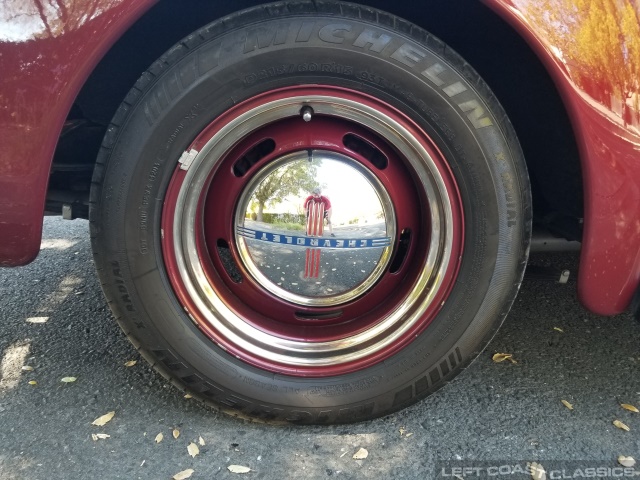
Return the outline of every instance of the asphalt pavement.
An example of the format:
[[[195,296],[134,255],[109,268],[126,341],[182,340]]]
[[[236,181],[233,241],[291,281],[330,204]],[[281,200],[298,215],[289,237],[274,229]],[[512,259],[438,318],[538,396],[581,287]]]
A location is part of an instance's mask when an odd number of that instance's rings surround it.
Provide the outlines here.
[[[506,475],[534,461],[543,466],[551,479],[555,468],[564,470],[565,478],[577,478],[575,472],[598,467],[621,479],[617,456],[626,454],[640,460],[640,414],[621,408],[622,403],[640,407],[640,326],[628,313],[607,319],[586,312],[576,300],[576,255],[537,255],[531,262],[571,269],[573,275],[567,286],[526,278],[511,314],[486,351],[457,379],[423,402],[388,417],[357,424],[323,427],[274,426],[250,423],[220,414],[182,395],[139,358],[114,321],[102,295],[92,262],[87,222],[46,218],[42,250],[36,262],[19,269],[0,269],[0,479],[169,479],[179,472],[192,469],[192,479],[229,478],[287,479],[292,478],[408,478],[479,478],[478,473],[491,474],[493,478],[531,478],[530,474]],[[493,353],[509,353],[517,363],[492,361]],[[116,414],[103,426],[92,426],[92,422],[109,411]],[[231,464],[249,468],[249,473],[231,473]],[[352,458],[363,447],[368,452],[365,459]],[[187,450],[193,442],[200,452],[192,457]],[[629,432],[613,425],[616,419],[628,427]],[[64,377],[75,377],[75,382],[61,382]]]

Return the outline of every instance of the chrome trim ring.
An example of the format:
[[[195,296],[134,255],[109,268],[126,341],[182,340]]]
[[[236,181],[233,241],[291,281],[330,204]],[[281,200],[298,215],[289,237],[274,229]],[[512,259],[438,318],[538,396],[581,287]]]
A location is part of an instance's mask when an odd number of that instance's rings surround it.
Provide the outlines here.
[[[267,361],[294,367],[330,366],[354,361],[375,354],[397,341],[417,323],[431,304],[441,285],[450,260],[453,238],[453,215],[445,181],[428,151],[410,130],[393,118],[368,105],[344,98],[326,95],[309,95],[288,97],[266,103],[237,116],[217,131],[194,158],[181,184],[176,203],[172,235],[175,248],[175,258],[180,277],[192,301],[201,315],[220,335],[239,348]],[[207,180],[225,154],[242,138],[259,128],[277,120],[297,116],[304,106],[311,107],[316,115],[324,115],[344,119],[367,127],[392,145],[409,163],[429,203],[430,221],[430,236],[428,252],[424,267],[402,303],[369,329],[338,340],[311,342],[292,340],[273,335],[255,327],[240,317],[225,303],[223,294],[208,282],[196,244],[196,229],[201,228],[201,219],[198,215],[199,200],[207,186]]]

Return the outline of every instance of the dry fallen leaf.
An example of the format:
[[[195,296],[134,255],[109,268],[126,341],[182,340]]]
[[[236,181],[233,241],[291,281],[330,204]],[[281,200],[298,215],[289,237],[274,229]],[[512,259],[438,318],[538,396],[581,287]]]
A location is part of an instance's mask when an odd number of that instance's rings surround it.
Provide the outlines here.
[[[227,468],[230,472],[239,474],[243,474],[251,472],[251,469],[248,467],[237,465],[229,465]]]
[[[132,367],[136,365],[137,363],[137,361],[135,360],[131,360],[124,363],[125,368],[126,367]]]
[[[366,449],[362,448],[360,448],[353,456],[352,458],[358,460],[366,459],[368,456],[368,452]]]
[[[629,404],[621,404],[621,407],[629,411],[636,413],[640,413],[640,410],[633,405]]]
[[[32,371],[35,369],[31,366],[22,366],[22,370],[25,371]]]
[[[618,463],[623,466],[626,467],[634,467],[636,463],[635,459],[633,457],[629,456],[622,456],[622,455],[618,457]]]
[[[573,410],[574,408],[572,404],[567,401],[563,399],[561,401],[564,406],[570,410]]]
[[[155,442],[158,443],[160,443],[163,439],[163,435],[164,434],[160,433],[155,437]]]
[[[199,450],[198,446],[194,443],[193,442],[189,444],[187,449],[190,456],[192,456],[192,458],[196,458],[194,457],[199,454]]]
[[[560,332],[560,333],[564,333],[564,332],[561,328],[557,327],[554,327],[554,330]]]
[[[26,319],[26,322],[31,323],[38,324],[45,323],[48,321],[49,317],[31,317]]]
[[[630,429],[627,425],[622,422],[618,420],[614,420],[613,423],[613,425],[620,429],[627,431],[630,431]]]
[[[204,439],[200,436],[198,442],[201,445],[199,446],[204,446],[205,444],[205,443]]]
[[[632,457],[625,457],[624,455],[620,455],[618,458],[618,463],[624,467],[633,467],[637,464],[636,463],[635,459]]]
[[[176,439],[180,436],[180,431],[177,429],[173,429],[172,434],[175,440]]]
[[[512,355],[511,354],[497,353],[492,356],[492,360],[497,363],[500,363],[512,357]]]
[[[93,441],[97,441],[99,439],[105,439],[110,438],[110,435],[101,433],[97,434],[91,434]]]
[[[61,382],[66,383],[71,383],[76,381],[77,379],[77,377],[63,377],[61,380]]]
[[[190,477],[194,473],[194,469],[188,469],[178,473],[173,476],[173,480],[184,480]]]
[[[37,381],[33,380],[32,380],[28,382],[29,385],[33,385],[33,386],[37,385]]]
[[[497,353],[493,355],[492,360],[496,363],[500,363],[506,361],[504,360],[508,360],[512,363],[517,363],[516,360],[512,359],[513,355],[512,354],[502,353]]]
[[[114,417],[115,413],[115,411],[111,411],[106,414],[102,415],[92,422],[92,425],[98,426],[102,426],[109,422]]]
[[[529,466],[530,467],[532,480],[546,480],[546,472],[543,466],[540,464],[536,462],[532,462]]]

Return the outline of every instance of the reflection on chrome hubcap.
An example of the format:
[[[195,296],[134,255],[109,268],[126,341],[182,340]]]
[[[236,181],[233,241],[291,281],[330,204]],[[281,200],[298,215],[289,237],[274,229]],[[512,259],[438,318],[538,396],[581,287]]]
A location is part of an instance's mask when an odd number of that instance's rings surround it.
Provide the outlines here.
[[[390,259],[392,241],[395,237],[395,218],[391,201],[387,192],[377,179],[366,167],[344,155],[318,150],[290,154],[271,163],[256,175],[246,188],[236,211],[236,243],[243,263],[259,284],[274,294],[288,301],[302,305],[329,306],[352,300],[365,292],[382,275]],[[317,180],[313,191],[298,195],[290,195],[277,204],[281,213],[265,218],[256,218],[255,210],[259,195],[269,185],[294,170],[309,170]],[[317,206],[321,209],[320,215],[313,212]],[[329,231],[323,227],[325,222],[332,227]],[[313,230],[314,221],[318,228]],[[322,196],[319,191],[322,182]]]

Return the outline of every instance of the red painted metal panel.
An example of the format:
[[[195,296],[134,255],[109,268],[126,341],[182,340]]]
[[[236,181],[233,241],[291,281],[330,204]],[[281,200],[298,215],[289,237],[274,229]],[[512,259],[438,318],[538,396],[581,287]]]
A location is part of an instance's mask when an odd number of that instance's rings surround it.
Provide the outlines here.
[[[550,72],[563,99],[572,122],[581,157],[585,197],[584,232],[578,284],[579,296],[584,305],[595,313],[610,315],[622,312],[627,308],[640,282],[640,90],[638,59],[640,55],[640,5],[629,0],[590,2],[591,9],[582,8],[584,1],[572,0],[482,0],[491,8],[503,17],[527,40]]]
[[[92,70],[109,48],[156,0],[57,0],[53,2],[42,2],[37,0],[4,3],[0,15],[0,125],[0,266],[13,266],[25,264],[34,259],[39,251],[46,190],[52,156],[64,121],[77,94]]]

